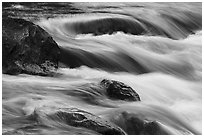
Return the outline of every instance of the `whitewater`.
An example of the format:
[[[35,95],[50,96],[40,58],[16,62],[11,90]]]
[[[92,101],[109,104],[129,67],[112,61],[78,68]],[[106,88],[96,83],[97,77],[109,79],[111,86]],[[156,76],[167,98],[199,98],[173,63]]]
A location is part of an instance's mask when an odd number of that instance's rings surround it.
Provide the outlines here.
[[[43,117],[43,123],[49,127],[36,124],[36,121],[27,117],[32,115],[37,111],[51,111],[60,108],[76,108],[83,110],[107,120],[121,128],[127,134],[137,134],[136,130],[129,128],[135,121],[125,121],[125,114],[130,113],[144,120],[157,121],[159,124],[164,134],[172,134],[177,135],[194,134],[198,135],[202,134],[202,3],[72,3],[71,5],[76,8],[80,9],[85,13],[75,14],[61,14],[49,10],[45,13],[38,15],[27,13],[19,14],[17,15],[31,21],[40,26],[50,34],[59,46],[61,51],[58,73],[53,77],[47,77],[24,74],[14,75],[2,74],[2,134],[98,134],[97,132],[81,127],[68,126],[54,118],[51,120]],[[104,79],[108,79],[122,82],[134,89],[139,94],[141,101],[131,102],[120,100],[112,100],[98,90],[98,83]],[[22,8],[26,9],[31,7],[22,4],[13,7],[17,10]],[[53,17],[45,18],[47,14],[53,14]],[[37,19],[29,18],[33,16],[41,16]],[[40,6],[49,7],[49,4]]]

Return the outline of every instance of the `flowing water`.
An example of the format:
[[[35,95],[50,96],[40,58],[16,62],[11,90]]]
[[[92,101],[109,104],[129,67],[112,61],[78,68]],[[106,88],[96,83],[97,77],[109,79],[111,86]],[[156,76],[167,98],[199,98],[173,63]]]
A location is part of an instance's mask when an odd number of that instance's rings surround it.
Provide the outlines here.
[[[25,118],[36,110],[42,107],[68,108],[72,107],[87,111],[120,126],[123,130],[128,131],[122,117],[118,114],[125,112],[132,113],[145,119],[158,121],[163,128],[170,134],[202,134],[202,12],[202,3],[71,3],[72,6],[83,11],[83,13],[77,14],[57,14],[53,17],[49,18],[45,18],[41,17],[43,14],[39,14],[40,18],[32,21],[40,26],[49,33],[61,48],[59,75],[52,77],[45,77],[22,74],[15,76],[3,74],[2,83],[2,93],[3,133],[10,132],[14,130],[13,134],[46,134],[98,134],[85,128],[69,127],[65,128],[62,124],[57,122],[54,124],[50,121],[46,121],[48,125],[52,125],[52,128],[43,128],[39,126],[33,126],[34,122],[29,121]],[[95,86],[104,78],[120,81],[132,87],[140,96],[142,102],[131,102],[116,100],[112,100],[106,96],[100,94],[90,88]],[[18,9],[26,8],[26,6],[17,4],[12,7]],[[54,12],[49,10],[44,15]],[[27,18],[25,12],[22,17]],[[33,128],[24,128],[29,126]]]

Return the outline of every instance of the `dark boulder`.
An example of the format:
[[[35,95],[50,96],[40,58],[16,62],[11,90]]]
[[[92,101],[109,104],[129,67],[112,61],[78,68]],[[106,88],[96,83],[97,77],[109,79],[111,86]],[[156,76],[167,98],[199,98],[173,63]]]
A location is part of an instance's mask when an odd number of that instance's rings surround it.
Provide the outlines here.
[[[97,116],[85,111],[75,108],[54,108],[44,107],[34,111],[36,112],[34,112],[28,119],[35,120],[42,125],[44,123],[46,124],[47,122],[45,121],[53,121],[54,124],[59,123],[64,124],[75,127],[84,128],[97,132],[104,135],[124,135],[125,133],[124,131],[115,125],[110,122],[103,119]]]
[[[140,98],[138,94],[129,86],[124,84],[124,83],[112,80],[109,80],[105,79],[101,81],[100,84],[102,86],[106,89],[106,92],[107,96],[113,99],[117,99],[129,101],[140,101]]]
[[[123,112],[121,113],[120,113],[114,117],[115,119],[113,120],[115,124],[116,124],[124,130],[127,134],[132,135],[167,135],[170,133],[165,129],[163,128],[159,122],[146,119],[147,118],[143,118],[143,117],[133,113]]]
[[[2,20],[2,63],[3,73],[16,75],[17,74],[24,73],[38,75],[48,75],[52,74],[52,72],[58,68],[58,60],[60,52],[60,50],[57,44],[47,32],[37,25],[23,19],[17,19],[4,17]]]

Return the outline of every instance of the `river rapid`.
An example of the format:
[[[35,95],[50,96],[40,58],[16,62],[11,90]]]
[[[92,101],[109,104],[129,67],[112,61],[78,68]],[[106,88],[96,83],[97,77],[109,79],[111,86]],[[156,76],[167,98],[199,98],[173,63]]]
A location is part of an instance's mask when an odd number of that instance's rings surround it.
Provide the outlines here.
[[[99,134],[85,128],[73,127],[66,127],[58,121],[43,121],[50,127],[44,128],[35,125],[35,121],[29,121],[26,117],[32,114],[37,110],[43,107],[50,108],[77,108],[91,113],[109,121],[117,125],[127,133],[135,133],[128,131],[128,124],[135,124],[126,122],[121,114],[123,112],[130,113],[147,120],[157,121],[165,132],[178,135],[189,134],[202,134],[202,3],[70,3],[71,6],[84,12],[80,13],[61,14],[47,4],[41,4],[38,8],[42,8],[46,12],[39,12],[38,19],[33,18],[36,12],[28,13],[27,10],[37,9],[37,7],[17,3],[9,7],[5,10],[15,10],[19,17],[30,20],[44,29],[50,34],[59,46],[61,50],[60,61],[60,67],[57,71],[58,75],[54,77],[46,77],[23,74],[17,76],[2,74],[2,114],[3,123],[2,132],[6,134],[10,132],[13,134]],[[113,100],[93,90],[102,79],[108,79],[120,81],[130,86],[139,94],[141,102],[131,102],[119,100]],[[59,10],[66,10],[66,6],[59,4]],[[48,14],[53,14],[53,17],[47,17]]]

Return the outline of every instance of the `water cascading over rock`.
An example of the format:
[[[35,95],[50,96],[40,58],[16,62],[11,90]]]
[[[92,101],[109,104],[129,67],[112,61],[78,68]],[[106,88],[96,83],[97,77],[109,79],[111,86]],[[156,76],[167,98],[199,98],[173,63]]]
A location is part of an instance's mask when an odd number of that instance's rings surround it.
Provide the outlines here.
[[[125,130],[125,132],[129,135],[167,135],[170,133],[165,129],[164,129],[158,121],[157,121],[141,118],[142,117],[136,114],[132,113],[131,113],[124,111],[125,112],[118,113],[114,118],[114,122],[120,127]]]
[[[124,135],[125,133],[123,130],[110,122],[99,117],[95,115],[85,111],[75,108],[58,108],[50,107],[52,108],[47,107],[43,107],[34,111],[34,113],[27,118],[32,119],[43,125],[44,124],[46,124],[46,120],[50,121],[51,119],[53,122],[53,124],[59,123],[63,123],[74,127],[85,128],[100,133],[98,134],[109,135]]]

